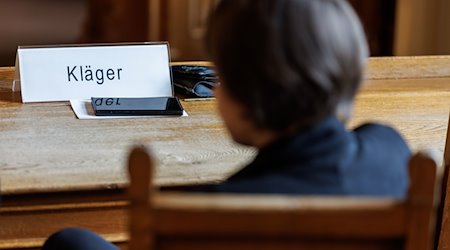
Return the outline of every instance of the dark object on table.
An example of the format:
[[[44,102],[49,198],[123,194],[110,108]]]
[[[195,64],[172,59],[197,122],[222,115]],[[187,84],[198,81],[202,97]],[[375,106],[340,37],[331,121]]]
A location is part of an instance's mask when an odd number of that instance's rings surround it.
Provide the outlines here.
[[[135,98],[100,98],[92,97],[91,102],[96,116],[123,116],[146,115],[172,115],[181,116],[183,113],[183,109],[177,97],[157,97]]]
[[[213,97],[213,88],[219,84],[215,71],[213,67],[204,66],[180,65],[178,66],[172,66],[173,82],[175,87],[175,91],[179,94],[185,95],[188,97]]]

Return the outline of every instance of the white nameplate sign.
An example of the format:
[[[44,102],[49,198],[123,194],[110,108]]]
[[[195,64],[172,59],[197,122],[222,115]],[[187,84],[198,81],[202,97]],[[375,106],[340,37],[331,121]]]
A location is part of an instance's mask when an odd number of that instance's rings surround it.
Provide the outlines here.
[[[152,97],[173,96],[173,89],[171,76],[169,48],[167,43],[141,43],[137,44],[112,44],[81,46],[35,47],[19,47],[17,52],[16,65],[16,78],[13,85],[13,91],[21,91],[22,102],[36,102],[67,101],[73,99],[89,99],[93,96],[100,97]]]

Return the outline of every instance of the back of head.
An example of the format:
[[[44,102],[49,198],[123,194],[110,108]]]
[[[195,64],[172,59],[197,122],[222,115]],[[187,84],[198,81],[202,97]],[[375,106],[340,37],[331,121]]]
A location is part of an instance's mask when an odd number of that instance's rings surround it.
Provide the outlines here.
[[[306,126],[314,123],[326,116],[335,114],[340,106],[350,106],[361,81],[368,52],[363,30],[355,13],[345,0],[222,0],[211,17],[206,38],[207,47],[212,58],[217,67],[223,82],[223,86],[234,99],[245,106],[249,116],[258,127],[279,131],[295,126]]]

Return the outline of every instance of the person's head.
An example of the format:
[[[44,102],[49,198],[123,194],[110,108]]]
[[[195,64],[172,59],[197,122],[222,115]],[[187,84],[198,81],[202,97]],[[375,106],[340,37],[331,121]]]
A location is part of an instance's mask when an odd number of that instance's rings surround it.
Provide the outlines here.
[[[362,77],[368,53],[367,45],[362,27],[355,13],[345,0],[222,0],[211,15],[205,39],[208,51],[221,77],[221,84],[218,96],[219,109],[231,134],[236,141],[245,144],[254,145],[252,138],[247,138],[250,131],[244,130],[265,131],[275,135],[312,125],[327,116],[342,112],[342,107],[350,108]]]

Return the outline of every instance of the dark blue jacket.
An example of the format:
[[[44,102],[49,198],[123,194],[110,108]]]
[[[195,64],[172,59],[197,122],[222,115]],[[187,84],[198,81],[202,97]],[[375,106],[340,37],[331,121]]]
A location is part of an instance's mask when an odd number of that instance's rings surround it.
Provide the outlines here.
[[[300,194],[385,196],[398,197],[405,197],[408,186],[408,162],[410,155],[410,150],[399,134],[390,127],[374,124],[366,124],[351,131],[346,130],[342,123],[334,117],[329,117],[314,126],[301,130],[294,136],[282,139],[259,151],[254,161],[221,184],[201,186],[194,189],[198,191],[217,192]]]

